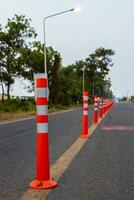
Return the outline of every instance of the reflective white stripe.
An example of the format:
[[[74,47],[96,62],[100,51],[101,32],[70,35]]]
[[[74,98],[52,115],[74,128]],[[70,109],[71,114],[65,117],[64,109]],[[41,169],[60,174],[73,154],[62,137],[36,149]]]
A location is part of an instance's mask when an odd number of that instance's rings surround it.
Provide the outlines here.
[[[84,108],[88,108],[88,104],[84,104]]]
[[[37,108],[37,115],[44,115],[48,114],[48,106],[46,105],[38,105]]]
[[[88,115],[88,111],[83,111],[83,115]]]
[[[88,100],[88,96],[83,96],[84,101],[85,100]]]
[[[37,97],[47,97],[47,88],[37,88]]]
[[[94,110],[98,110],[98,108],[94,108]]]
[[[37,133],[48,133],[48,123],[37,123]]]
[[[95,103],[94,106],[98,106],[98,103]]]

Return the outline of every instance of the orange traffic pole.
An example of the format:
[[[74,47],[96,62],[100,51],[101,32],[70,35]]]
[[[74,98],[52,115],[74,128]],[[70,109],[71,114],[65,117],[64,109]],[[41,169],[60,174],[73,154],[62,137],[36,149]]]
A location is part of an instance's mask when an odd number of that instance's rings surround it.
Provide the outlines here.
[[[98,122],[98,99],[96,95],[94,98],[94,124],[97,124]]]
[[[106,101],[108,100],[104,99],[104,114],[106,114],[107,110],[107,102]]]
[[[80,137],[83,138],[88,138],[92,136],[89,134],[88,133],[88,103],[89,95],[88,91],[84,91],[83,94],[83,110],[82,125],[82,132]]]
[[[104,98],[100,97],[100,118],[104,117],[103,116],[103,99]]]
[[[47,91],[48,85],[47,87],[48,82],[47,78],[38,78],[36,79],[37,95],[36,103],[37,109],[37,137],[36,156],[36,175],[35,180],[30,183],[29,185],[31,188],[40,189],[47,189],[52,188],[57,186],[57,184],[54,180],[50,178],[50,173],[49,154],[49,148],[48,129],[48,106]]]

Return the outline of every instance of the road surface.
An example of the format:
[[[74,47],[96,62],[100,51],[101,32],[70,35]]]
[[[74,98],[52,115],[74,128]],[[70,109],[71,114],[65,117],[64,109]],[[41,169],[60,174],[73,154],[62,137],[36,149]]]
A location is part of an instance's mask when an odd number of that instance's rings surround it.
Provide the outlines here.
[[[116,104],[99,125],[93,134],[91,139],[88,139],[80,151],[71,163],[58,182],[58,187],[52,190],[44,200],[134,200],[134,105],[130,104]],[[36,133],[35,124],[35,119],[2,125],[0,125],[0,194],[0,200],[17,200],[27,189],[27,184],[34,178],[35,172],[35,137]],[[49,122],[49,128],[51,159],[51,165],[74,143],[79,136],[81,128],[81,117],[82,109],[76,109],[76,110],[51,116]],[[90,109],[90,123],[91,125],[92,113],[92,109]]]
[[[98,127],[94,133],[92,139],[88,140],[83,148],[73,161],[61,178],[59,182],[59,186],[48,194],[46,200],[93,200],[134,200],[134,105],[130,104],[116,104],[106,117]]]
[[[20,121],[16,122],[7,124],[0,124],[0,200],[16,200],[28,189],[27,185],[34,179],[35,173],[35,156],[36,126],[35,119],[28,119],[30,120]],[[81,131],[81,120],[82,110],[83,109],[79,108],[72,111],[61,113],[56,114],[49,117],[49,132],[50,146],[51,164],[53,164],[65,151],[79,136]],[[89,125],[91,124],[92,114],[92,108],[90,108],[90,120]]]

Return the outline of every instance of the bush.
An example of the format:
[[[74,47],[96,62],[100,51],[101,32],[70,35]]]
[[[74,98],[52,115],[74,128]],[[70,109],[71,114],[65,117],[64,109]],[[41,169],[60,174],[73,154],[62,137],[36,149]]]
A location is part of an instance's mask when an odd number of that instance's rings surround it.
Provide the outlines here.
[[[7,100],[3,102],[0,102],[0,112],[22,112],[35,111],[35,104],[34,100],[27,100],[17,99],[13,99],[10,101]]]
[[[31,112],[36,111],[36,107],[35,100],[33,99],[12,99],[11,101],[5,100],[4,102],[0,101],[0,112]],[[73,106],[77,106],[77,102],[70,102],[68,105],[68,103],[64,105],[60,104],[50,104],[49,102],[49,109],[63,109],[68,108]],[[93,103],[93,99],[91,98],[89,98],[89,104],[92,104]],[[79,103],[79,106],[82,106],[82,99]]]

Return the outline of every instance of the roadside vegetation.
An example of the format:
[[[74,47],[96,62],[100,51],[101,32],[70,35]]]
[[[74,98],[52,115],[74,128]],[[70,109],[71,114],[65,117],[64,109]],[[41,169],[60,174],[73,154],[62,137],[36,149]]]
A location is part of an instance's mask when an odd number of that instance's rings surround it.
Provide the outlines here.
[[[128,97],[125,96],[121,98],[120,97],[119,102],[128,103],[134,103],[134,96]]]
[[[134,96],[131,96],[131,103],[134,103]]]
[[[35,101],[33,100],[29,100],[17,99],[13,99],[9,101],[7,100],[5,101],[0,103],[0,112],[19,112],[17,113],[25,112],[29,112],[27,111],[34,112],[35,110]]]
[[[2,93],[2,97],[0,103],[0,112],[35,112],[35,103],[34,99],[28,100],[16,99],[12,99],[10,93],[16,77],[21,79],[28,80],[30,83],[26,89],[30,92],[34,90],[33,73],[43,73],[44,71],[43,61],[44,57],[43,53],[44,51],[44,46],[41,42],[36,40],[37,34],[35,29],[31,25],[31,19],[27,19],[24,15],[15,15],[12,19],[8,19],[6,26],[4,28],[0,24],[0,85]],[[67,66],[63,66],[61,56],[59,52],[52,47],[47,47],[47,64],[48,70],[49,88],[50,92],[49,97],[49,107],[52,109],[58,108],[61,109],[70,106],[74,106],[82,104],[82,80],[83,68],[85,71],[85,90],[89,91],[91,97],[90,102],[92,102],[92,95],[96,94],[97,95],[105,97],[112,97],[113,95],[111,88],[111,83],[110,78],[108,78],[110,67],[114,65],[111,58],[115,53],[112,49],[108,49],[101,47],[96,49],[93,53],[89,54],[86,58],[82,60],[78,60],[74,63]],[[7,100],[3,99],[5,94],[7,95]]]

